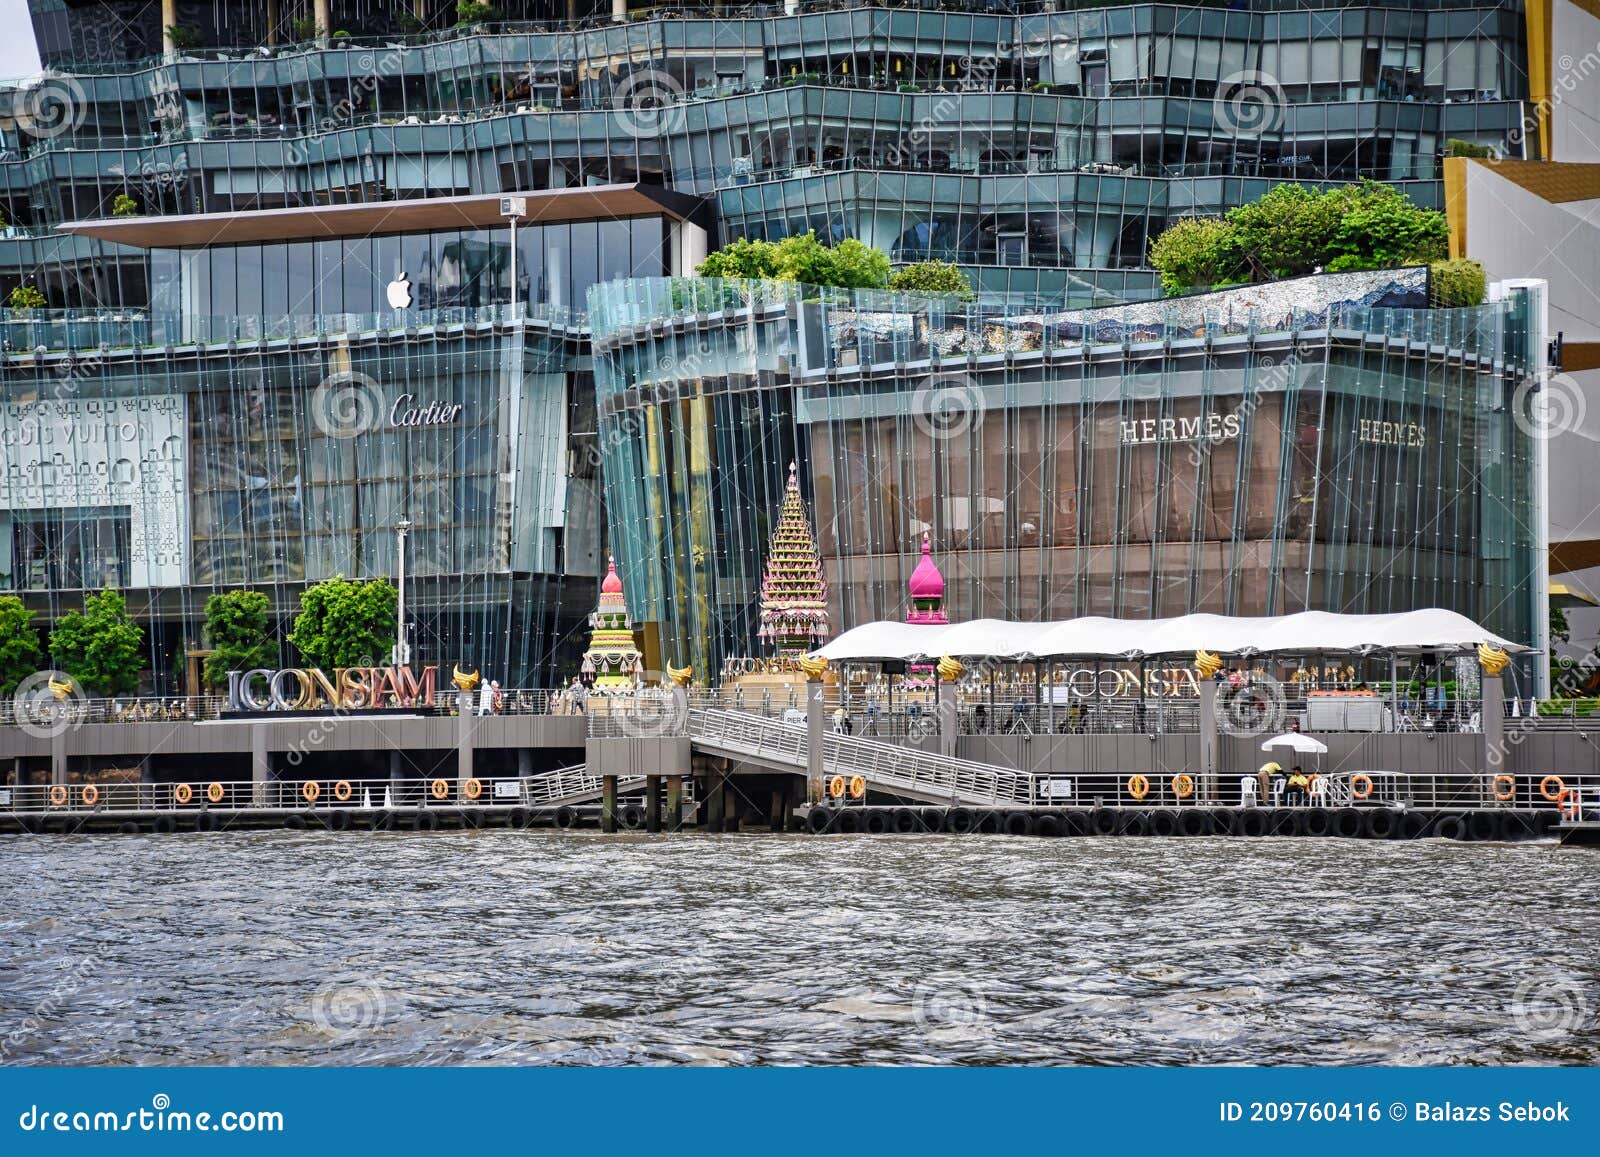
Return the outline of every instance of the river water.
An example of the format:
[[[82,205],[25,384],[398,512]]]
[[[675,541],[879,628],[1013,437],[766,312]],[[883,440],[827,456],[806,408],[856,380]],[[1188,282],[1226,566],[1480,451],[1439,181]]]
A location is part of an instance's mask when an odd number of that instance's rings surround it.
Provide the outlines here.
[[[7,1063],[179,1064],[1132,1063],[1600,1064],[1600,853],[1533,845],[1284,840],[1035,839],[998,837],[612,836],[579,833],[482,831],[428,834],[235,833],[214,835],[0,837],[6,880],[0,912],[0,1057]]]

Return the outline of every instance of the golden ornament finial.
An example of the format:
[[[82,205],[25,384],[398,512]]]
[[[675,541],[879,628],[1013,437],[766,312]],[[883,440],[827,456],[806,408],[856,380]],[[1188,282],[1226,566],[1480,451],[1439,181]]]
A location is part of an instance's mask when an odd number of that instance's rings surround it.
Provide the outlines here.
[[[463,691],[470,691],[476,689],[480,681],[480,673],[475,670],[470,673],[464,673],[460,670],[459,665],[453,665],[452,681],[457,688]]]
[[[48,680],[48,687],[56,701],[64,701],[72,692],[74,687],[73,680],[69,677],[58,681],[53,677]]]
[[[937,662],[936,669],[939,676],[947,682],[954,682],[963,674],[965,669],[959,661],[950,656],[943,656]]]
[[[824,657],[807,655],[802,655],[798,660],[798,664],[810,681],[818,681],[822,680],[829,666],[828,660]]]
[[[666,667],[667,675],[674,684],[680,687],[687,686],[693,674],[692,666],[676,667],[668,663]]]
[[[1480,644],[1477,653],[1478,660],[1484,673],[1493,676],[1498,676],[1509,663],[1509,655],[1505,650],[1492,647],[1486,644]]]
[[[1219,655],[1202,649],[1197,649],[1195,653],[1195,666],[1201,678],[1211,679],[1222,669],[1223,661]]]

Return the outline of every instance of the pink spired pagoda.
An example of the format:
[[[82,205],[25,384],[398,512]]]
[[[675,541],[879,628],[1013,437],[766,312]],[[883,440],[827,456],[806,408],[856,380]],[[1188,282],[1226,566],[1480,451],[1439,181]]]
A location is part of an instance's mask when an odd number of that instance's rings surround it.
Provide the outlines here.
[[[641,672],[641,654],[636,647],[621,580],[617,573],[614,557],[610,557],[608,573],[602,582],[598,608],[590,617],[592,632],[590,646],[583,659],[582,672],[587,683],[591,680],[595,690],[601,692],[633,689]]]
[[[942,574],[931,558],[931,543],[929,534],[925,530],[921,544],[921,558],[908,583],[910,602],[906,623],[916,625],[945,625],[948,620],[942,608],[944,597],[945,584]]]
[[[777,525],[773,533],[766,570],[761,586],[759,638],[771,640],[782,657],[798,658],[828,639],[830,632],[826,604],[827,585],[822,573],[820,555],[797,480],[797,464],[790,462],[789,477]]]

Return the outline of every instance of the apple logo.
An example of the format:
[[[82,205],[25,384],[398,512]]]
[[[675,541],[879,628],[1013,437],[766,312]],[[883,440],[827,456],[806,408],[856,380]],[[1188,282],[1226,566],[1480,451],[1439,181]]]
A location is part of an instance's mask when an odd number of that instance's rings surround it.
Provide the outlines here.
[[[390,307],[397,310],[411,307],[412,301],[411,283],[405,272],[401,271],[398,277],[387,285],[386,290],[387,301]]]

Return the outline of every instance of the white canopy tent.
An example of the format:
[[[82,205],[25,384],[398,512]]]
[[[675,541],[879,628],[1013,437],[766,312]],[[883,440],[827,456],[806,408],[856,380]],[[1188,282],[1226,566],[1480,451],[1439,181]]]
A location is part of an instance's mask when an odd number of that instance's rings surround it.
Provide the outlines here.
[[[815,652],[833,662],[927,660],[943,656],[1030,661],[1038,659],[1136,659],[1148,656],[1191,654],[1200,649],[1230,657],[1277,653],[1369,653],[1470,652],[1483,643],[1517,654],[1528,649],[1499,637],[1458,613],[1438,608],[1370,616],[1311,611],[1275,617],[1234,617],[1200,613],[1167,619],[1135,620],[1089,617],[1049,622],[1018,622],[990,619],[941,626],[879,621],[851,629]]]

